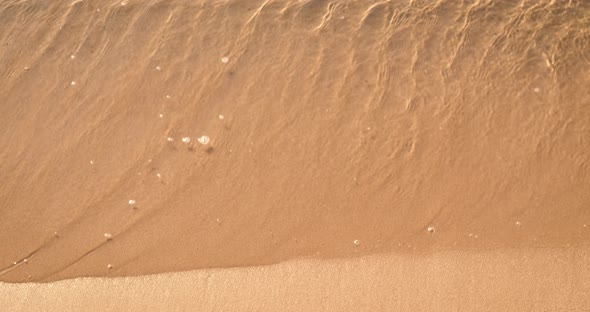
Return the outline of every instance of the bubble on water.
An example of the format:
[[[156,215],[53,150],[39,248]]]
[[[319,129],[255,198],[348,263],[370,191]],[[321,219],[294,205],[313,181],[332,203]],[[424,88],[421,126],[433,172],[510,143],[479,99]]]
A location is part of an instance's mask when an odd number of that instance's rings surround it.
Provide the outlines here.
[[[221,58],[221,62],[225,64],[227,64],[229,61],[229,57],[225,56]]]
[[[167,140],[168,142],[172,142],[174,139],[172,137],[168,137]]]
[[[132,199],[131,199],[128,201],[129,205],[135,205],[136,203],[136,201]]]
[[[75,86],[77,84],[76,81],[71,81],[70,85],[73,86]]]
[[[183,137],[182,140],[182,142],[187,143],[189,143],[191,139],[189,138],[191,137]]]
[[[111,233],[104,233],[104,237],[108,240],[112,240],[113,236]]]
[[[210,138],[208,136],[204,135],[203,135],[197,139],[199,143],[204,144],[202,145],[206,145],[210,143]]]
[[[427,231],[430,233],[434,233],[435,232],[435,228],[431,226],[427,228]]]
[[[354,240],[353,243],[355,246],[359,246],[360,244],[360,240],[356,239],[358,240]]]

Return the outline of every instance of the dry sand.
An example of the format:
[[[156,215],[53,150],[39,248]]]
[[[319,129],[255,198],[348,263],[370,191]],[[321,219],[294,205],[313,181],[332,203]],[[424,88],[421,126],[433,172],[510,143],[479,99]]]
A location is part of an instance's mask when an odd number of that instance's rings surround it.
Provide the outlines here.
[[[354,266],[363,295],[377,282],[386,287],[415,278],[394,268],[417,260],[413,269],[424,282],[410,285],[391,297],[399,303],[438,294],[433,285],[419,295],[416,290],[430,277],[454,296],[457,310],[465,299],[476,308],[515,287],[509,277],[470,293],[457,284],[486,285],[486,272],[477,272],[475,264],[458,278],[437,266],[461,267],[475,257],[503,274],[516,256],[524,287],[497,304],[513,303],[530,291],[540,302],[568,302],[576,308],[588,303],[579,297],[586,284],[561,297],[535,292],[541,271],[564,283],[589,279],[588,271],[570,256],[574,251],[586,254],[590,239],[590,2],[586,1],[209,1],[78,1],[2,0],[0,12],[0,282],[49,282],[80,277],[112,277],[199,270],[195,272],[124,279],[75,280],[46,285],[0,286],[17,292],[15,304],[37,291],[66,298],[69,283],[105,297],[107,285],[140,289],[142,284],[192,289],[191,276],[201,281],[211,267],[223,277],[219,284],[248,290],[267,277],[276,283],[283,301],[295,296],[281,277],[295,269],[303,278],[320,274],[314,295],[345,299],[347,289],[330,292],[326,286],[355,280],[338,273],[340,266]],[[400,276],[361,277],[381,266]],[[311,260],[270,267],[267,274],[263,266],[303,258]],[[228,301],[234,295],[220,285],[220,290]],[[253,281],[239,279],[240,274],[254,274]],[[528,255],[539,262],[527,267]],[[380,305],[379,295],[370,304]]]

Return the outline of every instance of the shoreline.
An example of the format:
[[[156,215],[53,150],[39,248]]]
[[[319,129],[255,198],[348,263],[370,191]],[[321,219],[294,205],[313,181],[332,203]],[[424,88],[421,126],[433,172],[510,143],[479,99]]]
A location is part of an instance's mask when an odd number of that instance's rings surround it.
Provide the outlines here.
[[[202,270],[131,277],[101,278],[78,278],[42,284],[36,283],[9,284],[0,282],[0,299],[8,310],[45,311],[75,311],[83,308],[88,311],[138,310],[148,308],[152,311],[166,310],[181,311],[197,307],[202,311],[299,311],[303,309],[311,311],[383,311],[393,309],[403,311],[433,309],[440,311],[451,311],[459,308],[470,310],[513,310],[524,311],[581,309],[590,305],[590,299],[584,295],[590,292],[590,268],[582,264],[590,262],[590,247],[540,249],[529,248],[483,251],[447,251],[425,255],[400,255],[396,254],[365,256],[357,258],[326,260],[294,260],[268,266]]]

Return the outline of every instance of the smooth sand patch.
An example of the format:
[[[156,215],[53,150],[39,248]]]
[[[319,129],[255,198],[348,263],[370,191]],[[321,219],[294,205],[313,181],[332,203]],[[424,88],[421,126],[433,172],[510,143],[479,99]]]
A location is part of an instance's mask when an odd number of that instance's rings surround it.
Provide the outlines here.
[[[0,301],[6,311],[406,311],[586,311],[590,302],[590,247],[560,249],[514,249],[477,252],[451,251],[421,256],[399,255],[370,256],[353,259],[331,260],[297,260],[269,266],[204,270],[133,277],[111,278],[80,278],[43,284],[0,284]]]

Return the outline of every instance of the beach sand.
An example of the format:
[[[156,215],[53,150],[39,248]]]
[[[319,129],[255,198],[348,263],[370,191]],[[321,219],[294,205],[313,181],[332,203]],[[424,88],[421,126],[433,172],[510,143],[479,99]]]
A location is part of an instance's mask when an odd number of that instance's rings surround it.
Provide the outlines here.
[[[279,310],[287,305],[292,309],[347,310],[431,309],[436,310],[534,310],[567,307],[577,311],[589,303],[581,294],[588,291],[587,249],[590,241],[590,3],[585,1],[210,1],[73,1],[0,0],[0,278],[3,299],[17,309],[34,298],[32,309],[59,303],[70,309],[91,299],[95,310],[120,307],[156,304],[163,310],[182,310],[195,303],[213,311],[228,303],[227,310]],[[215,274],[214,290],[208,290],[208,274]]]
[[[135,277],[109,278],[80,278],[45,284],[0,284],[0,300],[8,311],[321,311],[587,311],[590,306],[590,269],[587,264],[590,260],[590,248],[552,249],[519,249],[497,251],[469,252],[452,251],[420,256],[395,255],[362,257],[357,259],[329,260],[295,260],[271,266],[204,270]]]

